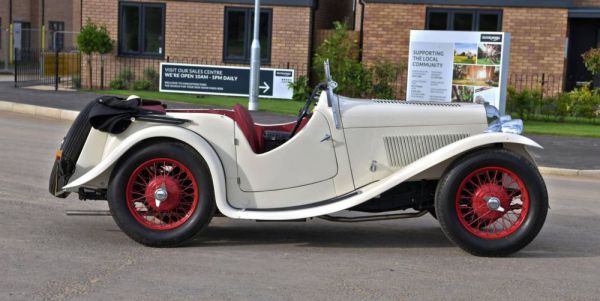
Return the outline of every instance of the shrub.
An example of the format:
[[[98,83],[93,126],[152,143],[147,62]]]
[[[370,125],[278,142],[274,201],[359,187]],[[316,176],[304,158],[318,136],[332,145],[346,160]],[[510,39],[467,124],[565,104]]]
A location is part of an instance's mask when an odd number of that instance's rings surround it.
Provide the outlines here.
[[[296,82],[290,82],[288,85],[289,88],[293,90],[293,95],[292,100],[295,101],[301,102],[305,102],[312,92],[310,86],[309,88],[309,84],[308,77],[304,75],[301,75]]]
[[[127,83],[121,79],[119,78],[115,78],[109,84],[111,89],[116,90],[123,90],[127,89]]]
[[[508,88],[507,103],[507,107],[509,111],[517,113],[520,117],[524,119],[528,119],[535,114],[537,110],[541,105],[542,95],[540,90],[529,90],[525,89],[521,91],[517,91],[512,87]]]
[[[352,40],[348,33],[347,25],[345,23],[335,22],[334,25],[335,29],[333,35],[322,43],[317,49],[313,61],[314,68],[317,75],[321,80],[325,79],[323,67],[326,60],[330,60],[331,73],[333,78],[339,84],[335,92],[352,97],[357,97],[369,89],[371,85],[371,78],[369,74],[358,60],[360,50],[356,41]]]
[[[585,66],[593,75],[600,75],[600,48],[595,48],[597,49],[592,49],[584,53],[582,56]]]
[[[595,93],[586,86],[585,86],[570,92],[571,103],[572,105],[571,114],[576,117],[592,118],[596,117],[597,110],[600,105],[600,96],[596,93]]]
[[[152,82],[149,81],[145,79],[141,79],[143,80],[137,80],[133,82],[133,90],[140,91],[146,91],[150,90],[152,86]]]
[[[71,79],[72,83],[72,88],[76,89],[80,89],[81,87],[81,77],[78,75],[73,75]]]
[[[144,80],[149,82],[150,84],[147,90],[159,91],[159,81],[160,80],[159,73],[153,68],[149,67],[144,70],[143,73]]]
[[[80,33],[77,37],[77,44],[79,49],[82,53],[87,55],[89,78],[89,87],[92,88],[92,68],[91,57],[94,52],[103,55],[112,51],[114,44],[110,37],[109,33],[105,26],[101,26],[99,27],[88,18],[85,25],[80,29]],[[103,58],[100,64],[104,63]]]
[[[403,70],[403,65],[401,64],[385,62],[379,62],[374,65],[369,69],[372,75],[373,83],[371,94],[372,97],[384,99],[391,99],[395,98],[393,87],[393,85],[396,81],[398,77]]]

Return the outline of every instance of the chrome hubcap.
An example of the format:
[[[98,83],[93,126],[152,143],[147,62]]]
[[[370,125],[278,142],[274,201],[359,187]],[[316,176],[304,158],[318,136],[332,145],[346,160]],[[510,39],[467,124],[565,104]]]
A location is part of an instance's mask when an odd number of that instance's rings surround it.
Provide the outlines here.
[[[161,202],[165,201],[168,197],[168,193],[164,184],[161,187],[154,192],[154,196],[157,209],[159,207],[160,207]]]
[[[486,197],[484,198],[487,204],[488,209],[494,211],[498,211],[503,212],[504,210],[501,206],[501,201],[499,198],[495,197]]]

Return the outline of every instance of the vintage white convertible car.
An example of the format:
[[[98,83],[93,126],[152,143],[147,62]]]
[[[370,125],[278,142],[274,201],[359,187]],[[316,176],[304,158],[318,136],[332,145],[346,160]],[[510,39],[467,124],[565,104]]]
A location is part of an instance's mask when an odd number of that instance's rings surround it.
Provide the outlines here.
[[[213,216],[220,215],[235,219],[270,221],[305,220],[315,218],[343,222],[356,222],[415,217],[430,213],[439,220],[442,230],[452,242],[472,254],[484,256],[502,256],[518,251],[532,241],[544,224],[548,208],[546,186],[527,148],[541,146],[520,134],[523,122],[499,115],[494,106],[460,103],[441,103],[351,99],[334,94],[335,84],[329,76],[328,82],[317,87],[294,123],[274,125],[256,124],[247,110],[239,105],[230,110],[166,110],[161,104],[133,99],[126,101],[103,97],[83,110],[66,137],[57,156],[50,181],[50,192],[57,197],[65,197],[73,191],[82,199],[108,200],[111,215],[122,230],[133,239],[148,246],[161,247],[178,245],[193,237],[209,224]]]

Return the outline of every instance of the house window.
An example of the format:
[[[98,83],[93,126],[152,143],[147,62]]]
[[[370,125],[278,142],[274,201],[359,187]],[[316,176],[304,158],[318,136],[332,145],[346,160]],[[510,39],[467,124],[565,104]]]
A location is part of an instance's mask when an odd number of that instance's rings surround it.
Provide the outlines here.
[[[431,30],[445,30],[468,31],[502,31],[502,11],[492,10],[475,10],[453,9],[441,9],[433,8],[427,10],[427,14],[426,29]]]
[[[160,3],[120,2],[119,11],[119,32],[118,45],[119,55],[157,57],[164,57],[165,10],[165,5]]]
[[[64,38],[65,24],[64,22],[54,21],[49,21],[49,29],[48,27],[50,34],[50,45],[52,50],[62,50],[64,47]]]
[[[250,61],[251,51],[251,46],[253,38],[253,24],[254,14],[252,8],[225,8],[225,27],[223,53],[224,61],[232,62],[247,63]],[[272,11],[267,9],[261,10],[260,23],[260,32],[259,36],[261,47],[261,61],[268,64],[271,60],[271,48],[272,16]]]

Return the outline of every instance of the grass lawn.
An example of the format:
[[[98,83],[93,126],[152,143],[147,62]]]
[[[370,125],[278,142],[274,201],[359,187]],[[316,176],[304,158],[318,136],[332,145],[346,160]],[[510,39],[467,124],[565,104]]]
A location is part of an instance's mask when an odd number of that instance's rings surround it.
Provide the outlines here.
[[[525,121],[525,134],[557,135],[560,136],[570,136],[589,137],[600,138],[600,125],[598,124],[571,123],[567,122],[562,123],[556,122],[532,121]]]
[[[476,64],[475,57],[472,57],[470,58],[466,56],[462,56],[456,55],[458,56],[454,56],[454,62],[458,64]]]
[[[198,95],[171,93],[164,93],[152,91],[113,90],[104,90],[100,91],[92,91],[99,94],[122,96],[138,95],[144,99],[168,101],[203,105],[230,108],[239,103],[240,104],[247,107],[248,103],[248,97],[242,97],[213,96],[205,95]],[[259,99],[259,107],[261,111],[265,111],[289,115],[297,115],[303,104],[292,100],[266,99]]]

